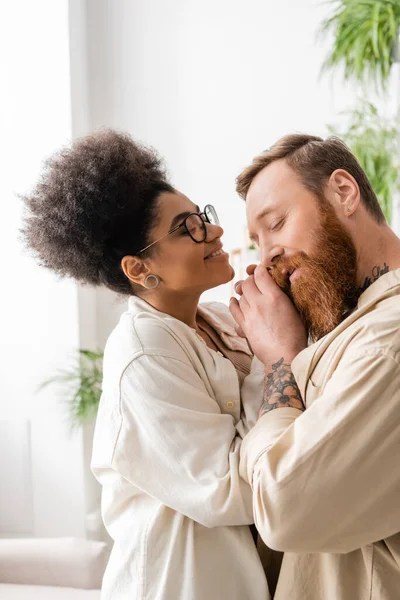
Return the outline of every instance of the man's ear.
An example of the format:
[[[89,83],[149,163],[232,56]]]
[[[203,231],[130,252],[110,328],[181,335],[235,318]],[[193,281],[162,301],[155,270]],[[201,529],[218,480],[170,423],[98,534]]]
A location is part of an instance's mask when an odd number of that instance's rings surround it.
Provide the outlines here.
[[[142,285],[140,286],[145,287],[144,282],[145,278],[150,272],[144,261],[135,256],[131,256],[127,255],[122,258],[121,262],[121,266],[124,273],[132,283]]]
[[[344,169],[337,169],[330,176],[327,187],[327,192],[329,199],[336,210],[342,213],[346,217],[351,216],[358,208],[360,201],[360,193],[358,185],[353,176]]]

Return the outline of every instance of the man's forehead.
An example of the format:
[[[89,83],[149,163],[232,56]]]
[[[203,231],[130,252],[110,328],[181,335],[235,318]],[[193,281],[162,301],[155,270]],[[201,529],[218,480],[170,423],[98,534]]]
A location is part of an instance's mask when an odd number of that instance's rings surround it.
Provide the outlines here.
[[[248,197],[259,196],[263,197],[267,201],[271,194],[282,188],[282,186],[296,180],[296,176],[293,170],[289,166],[285,160],[281,159],[273,162],[260,171],[254,178],[248,190]]]
[[[249,218],[259,218],[259,215],[264,216],[273,210],[284,200],[286,196],[290,197],[302,184],[299,178],[293,170],[282,158],[272,163],[259,172],[253,180],[249,188],[246,198],[246,211]]]

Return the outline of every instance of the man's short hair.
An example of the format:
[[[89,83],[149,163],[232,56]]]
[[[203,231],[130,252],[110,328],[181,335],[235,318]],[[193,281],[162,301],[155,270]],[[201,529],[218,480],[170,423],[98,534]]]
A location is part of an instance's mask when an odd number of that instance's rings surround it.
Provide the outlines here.
[[[324,196],[324,188],[331,174],[338,169],[343,169],[353,176],[359,187],[362,203],[378,223],[385,223],[385,218],[376,196],[366,174],[355,157],[343,141],[335,137],[330,137],[325,140],[319,137],[305,134],[292,134],[283,137],[268,149],[253,159],[252,163],[238,176],[236,189],[240,196],[245,200],[252,181],[259,172],[276,160],[285,159],[287,163],[300,178],[306,188],[320,198]]]

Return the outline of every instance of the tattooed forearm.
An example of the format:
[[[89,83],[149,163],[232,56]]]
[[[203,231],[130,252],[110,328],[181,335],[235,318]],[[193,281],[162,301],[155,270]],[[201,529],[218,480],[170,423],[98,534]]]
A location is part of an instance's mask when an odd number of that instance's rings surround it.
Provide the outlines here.
[[[373,283],[383,275],[389,272],[389,267],[385,262],[383,268],[379,265],[375,265],[372,270],[372,275],[365,278],[363,285],[359,287],[358,292],[358,297]]]
[[[285,363],[283,356],[277,363],[272,364],[272,371],[266,373],[263,401],[260,408],[259,417],[274,409],[282,407],[293,407],[304,411],[305,409],[300,392],[291,369],[290,365]]]

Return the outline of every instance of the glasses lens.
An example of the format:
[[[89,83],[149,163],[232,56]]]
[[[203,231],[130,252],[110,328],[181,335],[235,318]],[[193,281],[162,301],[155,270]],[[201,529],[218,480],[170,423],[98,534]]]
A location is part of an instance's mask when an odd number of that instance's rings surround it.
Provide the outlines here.
[[[207,205],[204,210],[204,214],[206,215],[208,221],[212,224],[219,225],[219,219],[215,209],[212,205]]]
[[[186,227],[190,235],[194,241],[199,242],[204,242],[206,235],[206,230],[205,225],[203,219],[198,215],[194,214],[189,216],[186,220]]]

